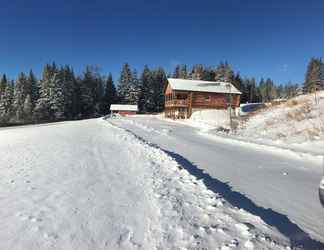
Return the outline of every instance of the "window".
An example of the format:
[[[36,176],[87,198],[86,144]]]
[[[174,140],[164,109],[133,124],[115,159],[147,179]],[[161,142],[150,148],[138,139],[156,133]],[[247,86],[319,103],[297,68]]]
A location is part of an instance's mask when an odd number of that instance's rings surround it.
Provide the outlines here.
[[[211,99],[209,95],[207,95],[203,98],[205,98],[205,103],[209,103]]]

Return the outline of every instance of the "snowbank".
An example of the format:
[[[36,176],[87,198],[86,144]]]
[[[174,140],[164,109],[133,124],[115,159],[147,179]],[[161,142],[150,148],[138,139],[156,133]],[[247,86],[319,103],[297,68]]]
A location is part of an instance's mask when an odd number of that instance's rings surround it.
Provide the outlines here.
[[[309,150],[310,152],[319,154],[324,153],[324,90],[318,93],[316,104],[315,101],[314,94],[300,96],[292,99],[286,103],[266,109],[251,117],[237,132],[238,136],[256,140],[260,142],[286,146],[305,151]]]
[[[200,124],[203,126],[217,127],[228,128],[230,123],[229,117],[229,113],[225,110],[200,110],[198,111],[194,111],[192,115],[188,121],[192,123]]]

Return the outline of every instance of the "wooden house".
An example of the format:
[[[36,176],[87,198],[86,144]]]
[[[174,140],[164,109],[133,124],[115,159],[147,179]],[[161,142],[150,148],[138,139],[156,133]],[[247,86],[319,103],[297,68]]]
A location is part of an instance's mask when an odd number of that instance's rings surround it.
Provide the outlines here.
[[[234,109],[240,106],[240,98],[241,92],[230,83],[228,82],[217,82],[197,80],[180,79],[168,78],[164,93],[165,95],[165,116],[174,119],[185,119],[190,117],[193,112],[205,109],[227,109],[230,107]]]

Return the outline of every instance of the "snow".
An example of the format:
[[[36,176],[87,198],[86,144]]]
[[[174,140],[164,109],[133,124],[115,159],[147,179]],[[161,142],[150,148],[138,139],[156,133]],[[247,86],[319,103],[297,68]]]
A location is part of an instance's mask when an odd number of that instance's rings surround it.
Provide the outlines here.
[[[188,171],[174,155],[142,140],[131,132],[111,124],[127,121],[122,119],[106,120],[98,119],[33,126],[26,126],[0,130],[0,216],[1,220],[0,235],[0,249],[165,249],[286,249],[287,238],[274,227],[268,225],[259,217],[232,205],[219,193],[209,187],[205,182]],[[154,135],[163,130],[153,129],[150,134]],[[146,128],[153,126],[141,126],[141,130],[148,134]],[[164,136],[168,136],[172,130],[164,130]]]
[[[250,142],[252,140],[260,143],[284,147],[303,152],[307,152],[319,155],[324,153],[324,91],[317,93],[318,104],[315,103],[314,94],[300,96],[290,100],[286,103],[266,109],[251,117],[238,131],[236,136],[240,138],[248,138]]]
[[[111,104],[110,109],[112,111],[136,111],[137,113],[138,109],[137,105],[133,105],[119,104]]]
[[[232,84],[228,82],[216,82],[208,81],[196,80],[180,79],[172,78],[168,78],[168,81],[171,86],[172,90],[179,90],[203,92],[220,93],[224,93],[241,94],[241,92]]]
[[[242,209],[259,217],[276,228],[289,239],[294,247],[302,245],[307,249],[324,249],[324,237],[322,232],[324,231],[323,211],[318,198],[318,189],[322,172],[322,158],[308,154],[303,154],[275,147],[263,146],[217,135],[210,136],[201,133],[201,129],[191,126],[187,126],[186,122],[175,122],[152,116],[137,116],[112,120],[113,123],[127,130],[169,153],[194,176],[204,181],[208,188],[220,194],[232,205]]]
[[[324,190],[324,177],[323,177],[320,183],[320,188]]]
[[[196,127],[206,132],[213,129],[218,128],[223,128],[227,129],[230,127],[230,123],[229,114],[227,110],[220,110],[206,109],[204,110],[194,110],[193,113],[189,119],[183,120],[176,120],[168,119],[163,116],[155,116],[163,120],[167,120],[174,123],[183,124],[191,126]]]

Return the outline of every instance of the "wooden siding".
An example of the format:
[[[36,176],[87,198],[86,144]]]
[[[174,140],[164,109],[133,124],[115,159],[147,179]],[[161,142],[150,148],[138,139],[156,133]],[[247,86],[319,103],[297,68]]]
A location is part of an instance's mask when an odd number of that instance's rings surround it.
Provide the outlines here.
[[[218,93],[211,93],[193,92],[192,108],[209,108],[226,109],[227,107],[227,98],[226,94]],[[234,107],[238,107],[239,105],[239,100],[240,96],[238,95],[233,95],[232,100],[232,106]]]

